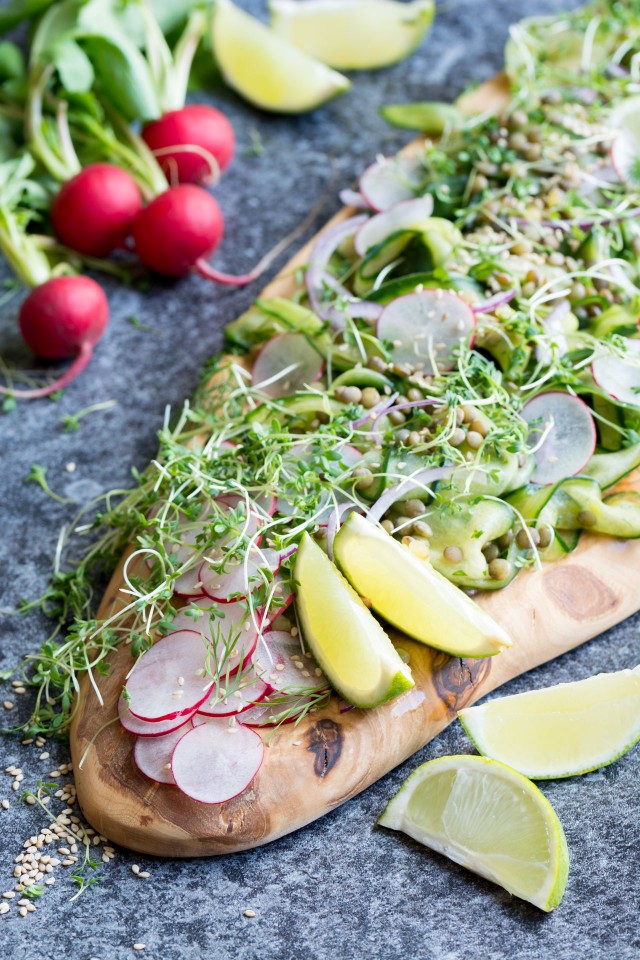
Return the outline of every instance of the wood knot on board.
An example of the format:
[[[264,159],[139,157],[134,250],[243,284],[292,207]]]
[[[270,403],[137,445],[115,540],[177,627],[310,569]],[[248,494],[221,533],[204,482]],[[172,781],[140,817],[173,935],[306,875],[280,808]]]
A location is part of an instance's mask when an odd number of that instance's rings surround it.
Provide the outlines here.
[[[432,678],[434,687],[438,696],[450,713],[454,714],[465,706],[472,699],[475,688],[486,679],[491,670],[491,658],[471,659],[455,658],[443,653],[439,653],[434,657],[432,666],[433,672]]]
[[[314,754],[314,773],[321,779],[325,778],[331,771],[338,761],[342,751],[342,734],[340,725],[331,719],[322,719],[313,724],[308,733],[308,750]]]
[[[581,621],[599,618],[615,609],[620,604],[620,599],[610,587],[584,567],[577,564],[565,567],[560,566],[543,574],[544,588],[552,601],[573,619]]]

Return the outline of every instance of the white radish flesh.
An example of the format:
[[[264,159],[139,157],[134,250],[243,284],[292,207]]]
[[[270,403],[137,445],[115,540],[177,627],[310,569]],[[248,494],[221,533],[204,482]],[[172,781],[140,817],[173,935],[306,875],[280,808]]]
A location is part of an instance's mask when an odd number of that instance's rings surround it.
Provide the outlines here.
[[[281,694],[299,693],[305,695],[327,688],[328,680],[310,653],[304,652],[298,638],[285,631],[272,630],[264,634],[259,650],[260,661],[254,660],[254,666],[257,674],[276,691]]]
[[[422,229],[433,211],[433,198],[429,195],[423,197],[402,201],[389,209],[370,218],[359,230],[355,237],[354,243],[355,251],[359,256],[363,256],[373,247],[383,242],[393,234],[400,231],[417,230]]]
[[[176,784],[186,795],[206,805],[226,802],[244,791],[259,771],[264,755],[264,747],[260,736],[245,726],[223,719],[202,723],[189,731],[178,742],[173,753],[171,764]]]
[[[428,374],[435,374],[440,369],[450,369],[455,362],[454,351],[462,341],[470,344],[475,326],[475,316],[470,306],[456,295],[441,289],[429,289],[399,297],[388,305],[381,314],[377,327],[377,337],[391,342],[393,362],[407,364]]]
[[[169,634],[157,642],[142,655],[126,682],[126,688],[130,697],[129,704],[130,711],[141,720],[153,721],[168,720],[193,713],[206,697],[212,682],[206,678],[205,667],[207,646],[200,635],[192,630],[181,630]]]
[[[207,595],[219,603],[233,603],[246,599],[248,594],[266,582],[266,571],[276,574],[282,564],[282,555],[271,548],[261,549],[255,546],[248,551],[241,562],[233,565],[229,564],[224,572],[219,572],[213,569],[205,562],[200,569],[200,579]]]
[[[592,365],[592,374],[597,385],[615,400],[629,406],[640,407],[640,341],[627,339],[626,344],[628,359],[615,356],[602,356],[595,359]]]
[[[266,396],[275,399],[294,393],[319,379],[324,367],[324,360],[302,333],[285,333],[274,336],[263,346],[254,363],[252,373],[253,386]]]
[[[194,618],[193,611],[186,607],[179,611],[173,621],[172,626],[174,630],[185,630],[195,631],[203,636],[209,650],[216,653],[218,668],[226,674],[232,675],[242,666],[248,663],[255,650],[258,638],[258,630],[256,624],[261,625],[261,614],[256,612],[255,622],[246,606],[241,603],[218,605],[208,597],[196,601],[189,606],[201,609],[203,616]]]
[[[419,188],[425,172],[417,157],[398,157],[380,158],[366,169],[359,181],[360,191],[366,203],[376,211],[386,211],[400,202],[414,198]]]
[[[255,704],[265,699],[271,691],[271,687],[257,676],[250,682],[250,676],[246,676],[241,687],[222,698],[218,698],[216,689],[212,690],[211,695],[199,708],[193,719],[194,727],[208,717],[226,717],[238,715],[247,710]]]
[[[533,483],[544,485],[552,484],[566,477],[580,473],[593,454],[596,443],[596,431],[592,414],[586,404],[577,397],[561,392],[550,392],[536,396],[524,406],[521,415],[529,425],[528,446],[534,449],[536,468],[531,478]]]
[[[141,772],[151,779],[159,783],[175,785],[175,781],[171,767],[172,756],[177,743],[192,729],[191,724],[181,726],[181,727],[161,737],[149,738],[140,737],[135,742],[133,754],[136,765]]]
[[[172,732],[187,723],[193,714],[189,714],[162,721],[148,721],[142,720],[132,714],[122,693],[118,701],[118,713],[121,724],[125,730],[140,737],[159,737]]]

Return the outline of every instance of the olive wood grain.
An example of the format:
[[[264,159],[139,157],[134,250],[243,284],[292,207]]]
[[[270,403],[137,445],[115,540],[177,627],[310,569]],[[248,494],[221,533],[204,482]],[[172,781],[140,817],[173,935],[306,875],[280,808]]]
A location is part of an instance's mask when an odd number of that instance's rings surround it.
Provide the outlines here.
[[[268,745],[262,767],[249,789],[230,802],[210,806],[191,800],[175,788],[154,783],[136,770],[132,754],[134,739],[117,721],[117,702],[126,674],[133,662],[128,646],[120,647],[111,657],[109,675],[95,678],[103,703],[85,676],[70,737],[79,802],[85,817],[97,831],[123,846],[146,853],[174,857],[207,856],[242,850],[267,843],[299,828],[347,801],[426,744],[456,717],[457,711],[510,679],[577,646],[640,609],[640,541],[622,541],[584,534],[575,553],[539,570],[523,572],[509,587],[478,599],[514,639],[513,647],[485,660],[461,660],[444,655],[394,632],[393,637],[409,654],[416,687],[394,701],[374,710],[341,712],[335,697],[325,711],[308,716],[298,726],[288,725],[262,732]],[[505,79],[500,76],[475,92],[463,105],[468,109],[491,109],[505,100]],[[123,605],[123,558],[105,595],[97,616],[106,617]],[[301,251],[262,295],[286,295],[292,292],[294,269],[308,257],[308,247]],[[640,489],[640,471],[623,481],[626,488]]]

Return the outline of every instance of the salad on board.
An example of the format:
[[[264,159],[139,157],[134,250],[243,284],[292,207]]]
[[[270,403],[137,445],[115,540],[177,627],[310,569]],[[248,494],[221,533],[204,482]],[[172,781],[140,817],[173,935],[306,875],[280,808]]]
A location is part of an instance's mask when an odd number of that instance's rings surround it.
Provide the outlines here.
[[[525,21],[514,29],[505,56],[512,92],[500,111],[469,117],[449,107],[441,112],[440,135],[392,158],[379,157],[343,198],[350,208],[318,238],[291,283],[294,295],[263,297],[226,328],[227,350],[208,365],[199,391],[161,431],[158,455],[133,490],[108,500],[95,523],[82,516],[79,526],[100,535],[72,571],[58,571],[46,602],[74,621],[65,640],[52,639],[27,664],[39,692],[30,730],[63,730],[77,708],[77,673],[88,670],[94,684],[116,645],[129,644],[133,661],[119,703],[120,722],[136,736],[134,756],[140,771],[205,803],[223,802],[244,790],[260,768],[269,729],[323,708],[335,690],[349,706],[371,707],[412,687],[411,666],[392,644],[372,609],[416,639],[459,656],[495,656],[512,641],[472,600],[477,591],[504,590],[516,577],[573,551],[584,531],[604,537],[640,537],[640,492],[617,483],[640,465],[640,41],[638,4],[599,1],[574,14]],[[90,582],[95,567],[112,568],[128,543],[119,604],[103,621],[92,615]],[[413,585],[416,610],[391,601],[402,582]],[[430,604],[443,608],[429,634],[419,635]],[[369,657],[380,669],[357,687]],[[441,629],[448,615],[459,619],[460,631]]]

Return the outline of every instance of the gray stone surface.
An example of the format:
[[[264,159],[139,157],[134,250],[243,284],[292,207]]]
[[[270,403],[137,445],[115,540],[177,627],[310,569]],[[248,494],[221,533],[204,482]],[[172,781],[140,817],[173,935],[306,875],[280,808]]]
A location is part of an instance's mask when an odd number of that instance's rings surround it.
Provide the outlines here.
[[[57,883],[39,900],[37,913],[20,919],[14,906],[0,921],[0,956],[17,960],[114,960],[132,956],[135,941],[147,944],[143,956],[157,960],[254,960],[427,958],[431,960],[595,960],[630,960],[640,955],[638,855],[639,755],[637,750],[610,767],[583,778],[542,785],[565,826],[573,865],[565,899],[557,913],[547,916],[413,842],[375,827],[376,817],[406,775],[425,759],[472,749],[456,723],[420,753],[351,802],[303,830],[262,849],[221,859],[160,861],[119,850],[97,885],[70,904],[73,887],[63,868],[56,868]],[[88,372],[57,401],[27,404],[0,420],[2,557],[0,607],[40,593],[45,587],[60,525],[69,521],[77,505],[57,505],[24,479],[34,461],[47,467],[52,488],[80,503],[110,488],[130,485],[130,465],[142,468],[154,452],[154,437],[167,403],[176,407],[195,385],[201,363],[221,346],[221,326],[249,304],[256,290],[226,292],[195,277],[177,284],[156,284],[144,295],[107,283],[113,318]],[[320,221],[337,209],[336,195],[378,151],[390,152],[407,139],[378,118],[377,107],[403,99],[454,97],[467,82],[488,77],[499,67],[508,24],[522,16],[561,9],[561,0],[452,0],[444,3],[428,40],[413,58],[389,70],[357,76],[351,94],[304,118],[261,116],[227,92],[216,99],[230,113],[239,137],[238,157],[216,191],[227,217],[227,234],[216,265],[236,272],[247,267],[296,224],[323,193],[329,196]],[[507,685],[507,693],[634,665],[640,660],[637,616],[580,649]],[[8,776],[0,772],[0,798],[10,798],[11,809],[0,811],[0,892],[12,887],[13,860],[24,840],[44,824],[44,814],[17,801]],[[3,618],[0,624],[0,671],[41,644],[47,623],[33,618]],[[39,752],[7,735],[0,740],[0,771],[13,762],[23,767],[28,787],[68,757],[63,743],[50,746],[53,759],[38,761]],[[29,364],[15,331],[16,299],[1,306],[1,354]],[[78,433],[61,433],[61,416],[112,398],[118,406],[86,418]],[[252,130],[258,131],[265,148],[262,156],[247,155]],[[148,880],[135,879],[130,870],[134,861],[152,874]],[[154,330],[142,333],[127,321],[133,314]],[[256,911],[253,920],[242,916],[246,907]],[[75,473],[64,469],[73,460]]]

